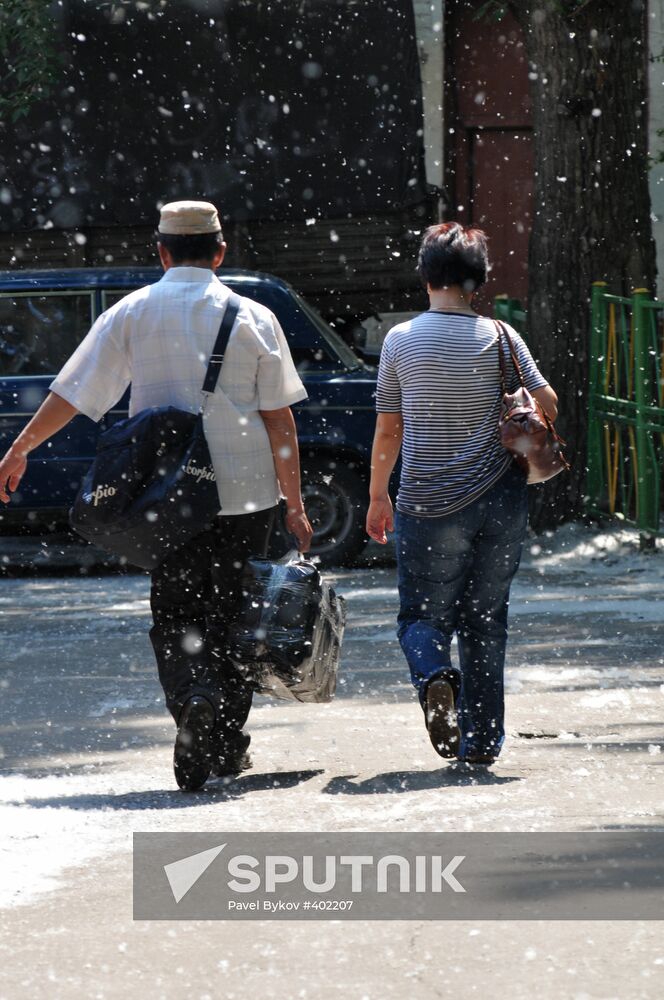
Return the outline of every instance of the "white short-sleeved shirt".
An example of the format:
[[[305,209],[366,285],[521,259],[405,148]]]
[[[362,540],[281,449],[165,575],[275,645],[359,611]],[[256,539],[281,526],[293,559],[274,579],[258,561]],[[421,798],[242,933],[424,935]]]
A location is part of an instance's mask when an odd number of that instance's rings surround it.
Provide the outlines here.
[[[101,315],[49,388],[96,422],[121,398],[131,383],[130,416],[146,408],[170,405],[196,413],[203,399],[201,389],[220,323],[231,292],[208,268],[173,267],[155,284],[133,291]],[[295,368],[286,339],[274,315],[268,309],[243,296],[230,337],[216,391],[206,404],[204,424],[217,481],[223,515],[238,515],[269,508],[278,502],[280,495],[270,444],[259,410],[274,410],[294,404],[308,396]]]

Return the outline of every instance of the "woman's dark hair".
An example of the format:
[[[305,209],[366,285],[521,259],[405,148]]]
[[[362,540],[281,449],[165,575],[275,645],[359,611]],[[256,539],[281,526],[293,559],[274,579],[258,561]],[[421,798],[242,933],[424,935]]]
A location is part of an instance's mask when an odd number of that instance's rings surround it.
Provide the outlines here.
[[[185,235],[168,234],[157,232],[157,241],[169,251],[176,265],[185,261],[211,261],[224,241],[221,232]]]
[[[425,233],[420,247],[418,259],[418,271],[424,284],[436,290],[446,287],[458,285],[469,291],[474,290],[486,282],[489,268],[486,235],[482,230],[463,226],[455,221],[430,226]]]

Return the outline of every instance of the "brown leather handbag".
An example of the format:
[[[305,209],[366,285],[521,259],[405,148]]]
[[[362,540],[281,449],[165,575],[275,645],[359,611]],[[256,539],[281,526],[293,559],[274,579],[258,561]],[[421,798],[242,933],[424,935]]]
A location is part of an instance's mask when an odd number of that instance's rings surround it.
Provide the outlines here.
[[[502,446],[512,454],[526,475],[528,484],[543,483],[570,468],[561,450],[565,444],[556,432],[553,423],[538,402],[526,388],[520,365],[507,329],[500,321],[495,321],[498,332],[498,343],[502,401],[499,422],[499,435]],[[519,388],[513,393],[508,393],[505,358],[502,340],[503,335],[507,343],[512,361],[520,382]]]

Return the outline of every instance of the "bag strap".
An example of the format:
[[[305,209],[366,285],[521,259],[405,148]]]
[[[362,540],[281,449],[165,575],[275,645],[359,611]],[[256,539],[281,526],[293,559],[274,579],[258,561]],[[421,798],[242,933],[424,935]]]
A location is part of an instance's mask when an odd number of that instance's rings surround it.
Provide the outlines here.
[[[522,387],[526,387],[520,364],[514,348],[513,343],[506,327],[501,321],[494,320],[498,333],[498,345],[501,388],[504,396],[507,391],[507,382],[504,356],[501,338],[501,334],[505,336],[512,361]]]
[[[222,367],[225,353],[233,326],[241,304],[240,298],[236,293],[231,293],[224,313],[209,361],[205,378],[201,392],[210,394],[214,393]]]

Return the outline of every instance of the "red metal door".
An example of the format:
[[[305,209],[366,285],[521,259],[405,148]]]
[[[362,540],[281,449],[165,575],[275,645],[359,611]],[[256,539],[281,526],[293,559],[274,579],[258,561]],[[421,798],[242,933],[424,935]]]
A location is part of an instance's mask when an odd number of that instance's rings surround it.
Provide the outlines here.
[[[447,5],[446,135],[448,139],[446,160],[448,189],[452,200],[449,216],[468,224],[475,224],[486,231],[490,241],[492,271],[488,285],[478,298],[478,305],[486,310],[495,295],[503,293],[526,300],[528,288],[528,242],[532,217],[533,171],[531,109],[529,93],[528,67],[522,33],[514,18],[507,14],[500,22],[487,19],[474,20],[474,8],[481,4],[457,0]]]

